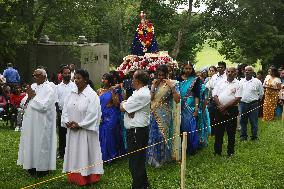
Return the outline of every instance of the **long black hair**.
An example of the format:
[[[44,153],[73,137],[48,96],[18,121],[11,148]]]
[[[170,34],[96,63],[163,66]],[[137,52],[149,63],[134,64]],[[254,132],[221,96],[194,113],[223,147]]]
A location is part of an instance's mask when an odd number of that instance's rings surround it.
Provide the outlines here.
[[[156,74],[158,74],[158,72],[162,72],[166,75],[168,75],[169,71],[168,66],[164,64],[159,66],[158,67],[156,71]]]
[[[114,83],[114,78],[113,74],[109,73],[105,73],[102,77],[103,78],[105,78],[105,80],[108,80],[110,86],[112,86],[116,83]]]
[[[184,73],[183,68],[184,70],[184,67],[189,65],[190,66],[192,67],[192,71],[190,76],[196,76],[196,71],[195,73],[194,65],[190,62],[184,62],[186,63],[182,63],[181,67],[182,65],[181,75],[185,74]]]
[[[121,83],[121,79],[119,73],[116,71],[113,70],[108,73],[111,74],[113,78],[114,81],[113,81],[114,84]],[[115,78],[117,83],[114,83],[115,82]]]
[[[271,75],[272,73],[274,77],[280,77],[280,75],[277,68],[274,66],[272,66],[270,67],[271,71]]]

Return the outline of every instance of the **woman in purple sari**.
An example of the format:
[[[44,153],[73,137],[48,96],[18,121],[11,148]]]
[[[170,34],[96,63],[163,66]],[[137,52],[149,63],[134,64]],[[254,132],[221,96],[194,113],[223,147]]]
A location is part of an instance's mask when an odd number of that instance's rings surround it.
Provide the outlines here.
[[[118,91],[112,87],[114,82],[113,78],[111,74],[105,73],[102,78],[102,87],[97,92],[99,96],[101,105],[102,116],[102,120],[100,126],[99,132],[99,136],[102,154],[102,159],[105,161],[113,158],[117,156],[121,147],[119,140],[120,133],[118,133],[120,114],[119,108],[120,102],[120,95]]]

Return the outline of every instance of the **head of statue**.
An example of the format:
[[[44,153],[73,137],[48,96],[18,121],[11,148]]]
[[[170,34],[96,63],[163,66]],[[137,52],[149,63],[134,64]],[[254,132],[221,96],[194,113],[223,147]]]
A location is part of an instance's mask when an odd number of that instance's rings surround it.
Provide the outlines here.
[[[147,22],[146,18],[146,14],[142,11],[141,11],[139,16],[140,16],[142,26],[143,24],[144,26]]]

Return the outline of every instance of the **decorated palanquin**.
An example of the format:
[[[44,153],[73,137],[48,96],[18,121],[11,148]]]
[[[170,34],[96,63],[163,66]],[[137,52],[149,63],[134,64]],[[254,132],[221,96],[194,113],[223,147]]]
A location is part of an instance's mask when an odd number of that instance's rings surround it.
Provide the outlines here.
[[[131,54],[123,58],[123,63],[116,69],[122,77],[130,71],[134,71],[138,69],[142,69],[147,70],[151,72],[155,72],[158,66],[164,64],[170,65],[174,68],[177,68],[178,64],[169,56],[167,51],[159,51],[158,46],[155,35],[153,23],[146,19],[146,14],[141,10],[140,17],[141,21],[138,26],[131,46]]]

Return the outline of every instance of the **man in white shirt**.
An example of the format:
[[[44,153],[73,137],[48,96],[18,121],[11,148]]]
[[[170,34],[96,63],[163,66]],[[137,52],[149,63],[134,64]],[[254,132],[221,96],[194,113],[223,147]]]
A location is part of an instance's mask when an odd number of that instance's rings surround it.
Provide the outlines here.
[[[218,61],[217,73],[212,76],[210,80],[206,83],[206,88],[208,88],[209,92],[209,103],[208,108],[210,115],[210,121],[211,125],[213,125],[211,132],[213,136],[215,133],[216,115],[216,105],[214,99],[214,95],[213,97],[212,92],[217,85],[221,80],[223,80],[227,79],[226,72],[226,63],[222,61],[220,61],[219,63]]]
[[[218,62],[217,73],[213,75],[211,79],[211,83],[208,83],[208,85],[206,85],[207,88],[213,90],[214,90],[214,89],[221,80],[227,79],[226,70],[226,63],[222,61],[220,62]]]
[[[248,135],[247,134],[247,129],[248,119],[249,119],[251,126],[251,130],[252,134],[251,139],[255,141],[258,137],[257,138],[258,124],[258,101],[262,99],[264,92],[264,90],[261,81],[253,77],[253,71],[254,71],[252,66],[246,66],[245,69],[245,78],[241,79],[240,84],[241,84],[243,89],[242,94],[242,98],[240,104],[240,110],[241,116],[240,120],[241,128],[241,141],[247,140]]]
[[[56,170],[56,124],[55,95],[54,91],[46,80],[47,75],[45,70],[41,69],[36,69],[33,75],[35,79],[36,83],[27,89],[27,93],[26,97],[22,100],[25,107],[25,112],[23,118],[20,142],[18,155],[18,159],[17,164],[23,166],[23,169],[26,169],[33,176],[43,176],[47,174],[49,170]]]
[[[222,151],[222,148],[224,133],[226,129],[228,136],[228,143],[227,150],[228,158],[234,154],[235,138],[237,124],[238,108],[237,104],[238,104],[241,98],[242,92],[242,88],[239,82],[236,78],[236,70],[233,66],[227,69],[227,79],[220,81],[213,91],[214,100],[216,104],[217,108],[217,113],[216,118],[217,124],[215,127],[215,142],[214,147],[216,155],[221,155]]]
[[[71,73],[71,80],[74,81],[75,69],[75,64],[70,64],[69,66]]]
[[[69,95],[71,94],[72,90],[76,89],[76,85],[71,80],[71,71],[69,67],[67,66],[66,66],[61,69],[62,81],[61,83],[57,85],[57,91],[58,99],[58,103],[56,103],[57,117],[58,136],[59,138],[58,154],[60,158],[64,158],[66,142],[66,136],[67,130],[65,127],[61,127],[61,118],[64,102],[65,98]]]
[[[148,134],[149,136],[148,126],[150,123],[150,106],[151,98],[150,91],[147,85],[149,80],[149,76],[147,72],[139,70],[134,73],[133,78],[133,87],[136,89],[133,93],[127,100],[122,102],[120,107],[121,111],[125,112],[124,117],[124,124],[127,131],[127,141],[128,151],[132,152],[147,146],[148,142]],[[145,164],[146,160],[146,150],[143,150],[130,154],[129,159],[129,167],[133,180],[132,185],[132,189],[145,189],[149,187]]]

